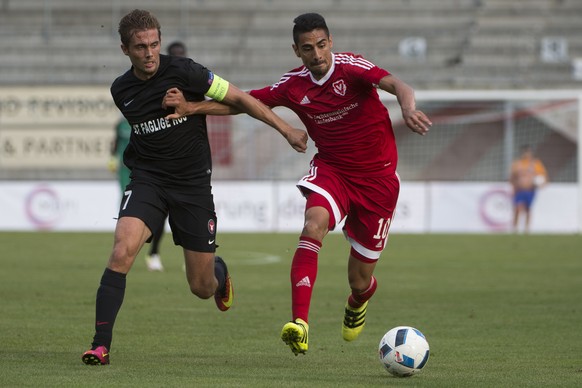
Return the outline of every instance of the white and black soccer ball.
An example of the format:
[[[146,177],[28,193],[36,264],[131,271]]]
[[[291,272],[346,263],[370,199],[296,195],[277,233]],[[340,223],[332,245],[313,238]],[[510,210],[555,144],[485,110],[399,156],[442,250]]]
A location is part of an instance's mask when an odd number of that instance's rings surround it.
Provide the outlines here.
[[[379,357],[380,361],[387,371],[393,375],[400,377],[407,377],[419,372],[426,364],[429,358],[429,345],[424,335],[418,330],[412,327],[406,326],[398,326],[388,331],[382,338],[379,344]]]

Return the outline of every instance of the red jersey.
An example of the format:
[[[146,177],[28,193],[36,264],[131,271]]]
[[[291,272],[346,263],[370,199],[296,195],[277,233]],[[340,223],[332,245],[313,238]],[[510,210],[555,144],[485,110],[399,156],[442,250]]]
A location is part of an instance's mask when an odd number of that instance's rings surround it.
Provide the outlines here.
[[[318,151],[314,158],[320,160],[333,168],[350,175],[385,176],[395,173],[397,162],[397,151],[394,134],[388,111],[381,101],[377,92],[377,85],[382,78],[390,74],[362,57],[351,53],[332,54],[332,66],[324,78],[316,81],[305,66],[297,68],[283,75],[280,81],[266,88],[250,91],[251,95],[270,107],[284,106],[294,111],[303,122],[310,137],[314,141]]]

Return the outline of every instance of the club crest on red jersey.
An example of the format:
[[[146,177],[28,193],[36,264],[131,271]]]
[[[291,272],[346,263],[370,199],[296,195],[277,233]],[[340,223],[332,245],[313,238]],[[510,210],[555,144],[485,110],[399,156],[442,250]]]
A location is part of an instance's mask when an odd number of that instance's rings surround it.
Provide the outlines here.
[[[341,96],[344,96],[346,92],[347,87],[343,79],[340,79],[332,84],[333,90],[335,93]]]

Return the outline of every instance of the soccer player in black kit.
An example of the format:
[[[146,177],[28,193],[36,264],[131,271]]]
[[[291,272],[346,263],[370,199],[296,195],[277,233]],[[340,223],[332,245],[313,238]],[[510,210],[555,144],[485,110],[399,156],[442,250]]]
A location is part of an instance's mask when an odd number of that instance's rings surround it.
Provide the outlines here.
[[[297,152],[306,152],[307,132],[292,127],[255,99],[201,65],[188,58],[160,55],[161,41],[161,29],[158,20],[150,12],[136,9],[124,16],[119,24],[122,52],[130,58],[132,68],[112,82],[111,91],[113,100],[132,127],[130,141],[124,154],[124,163],[131,169],[131,180],[122,198],[114,238],[114,246],[97,291],[95,333],[91,348],[82,355],[82,361],[89,365],[109,365],[113,326],[124,297],[127,275],[140,249],[152,236],[152,230],[168,215],[174,243],[183,247],[187,280],[192,293],[203,300],[214,296],[218,308],[222,311],[229,310],[233,300],[233,286],[226,264],[220,257],[215,256],[217,223],[211,188],[212,165],[205,116],[192,115],[176,119],[165,119],[173,111],[162,107],[163,98],[168,88],[179,88],[190,101],[202,101],[206,96],[237,108],[275,128]]]

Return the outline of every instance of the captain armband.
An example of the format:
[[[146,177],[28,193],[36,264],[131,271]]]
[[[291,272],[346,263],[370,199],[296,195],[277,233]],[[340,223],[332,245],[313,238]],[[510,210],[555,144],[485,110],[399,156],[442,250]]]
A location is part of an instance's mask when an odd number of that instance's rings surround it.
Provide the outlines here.
[[[229,88],[229,82],[214,74],[213,81],[209,89],[205,95],[217,101],[222,101],[225,97]]]

